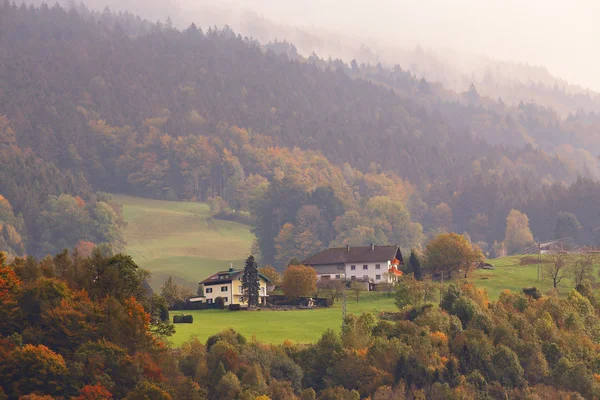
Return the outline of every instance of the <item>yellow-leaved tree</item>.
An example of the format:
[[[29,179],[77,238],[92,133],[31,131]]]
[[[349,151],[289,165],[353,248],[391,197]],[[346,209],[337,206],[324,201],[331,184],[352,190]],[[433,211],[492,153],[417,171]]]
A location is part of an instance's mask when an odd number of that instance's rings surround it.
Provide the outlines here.
[[[526,214],[517,210],[512,209],[508,215],[507,218],[505,237],[504,243],[508,254],[514,254],[521,251],[534,243],[533,236],[529,228],[529,221]]]
[[[316,292],[317,273],[312,267],[301,265],[291,265],[284,271],[283,282],[283,292],[286,297],[291,300],[296,300],[301,297],[306,296],[310,296]]]
[[[452,232],[438,235],[427,244],[425,252],[426,258],[426,269],[431,273],[447,273],[451,275],[453,271],[464,271],[465,278],[473,265],[484,260],[484,255],[479,247],[470,243],[464,236]]]

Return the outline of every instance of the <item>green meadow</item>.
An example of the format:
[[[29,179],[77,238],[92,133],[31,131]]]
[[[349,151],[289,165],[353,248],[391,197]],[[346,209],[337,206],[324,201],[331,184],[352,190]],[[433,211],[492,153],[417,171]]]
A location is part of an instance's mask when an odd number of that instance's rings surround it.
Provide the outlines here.
[[[470,274],[469,279],[474,282],[477,286],[485,289],[491,299],[497,299],[501,292],[507,289],[515,292],[519,292],[526,287],[537,287],[542,293],[547,294],[553,291],[552,279],[544,273],[544,266],[548,266],[551,262],[548,256],[542,256],[542,262],[540,270],[540,275],[541,279],[538,280],[538,272],[537,255],[522,255],[520,256],[512,256],[489,260],[489,262],[496,268],[493,270],[477,270]],[[575,286],[574,282],[568,274],[560,281],[557,288],[559,296],[566,296]],[[600,269],[600,264],[594,264],[594,276],[598,277],[598,272]]]
[[[122,204],[127,225],[125,230],[126,250],[139,265],[152,273],[151,286],[157,291],[168,276],[173,276],[177,282],[195,290],[199,281],[218,270],[228,268],[231,263],[242,268],[243,261],[249,254],[253,237],[248,226],[233,222],[211,219],[208,205],[203,203],[159,201],[114,194],[115,199]],[[203,341],[210,336],[226,328],[233,328],[250,338],[255,337],[261,341],[269,343],[280,343],[287,339],[299,343],[315,342],[326,329],[340,330],[342,310],[341,302],[336,302],[333,307],[326,309],[279,311],[232,312],[225,310],[186,311],[194,316],[194,324],[176,324],[177,333],[171,338],[177,347],[194,335]],[[470,273],[469,280],[487,291],[490,299],[497,299],[501,292],[507,289],[518,293],[522,288],[535,286],[545,294],[552,290],[551,279],[538,280],[537,255],[507,257],[490,260],[495,270],[477,270]],[[351,313],[373,312],[377,316],[381,311],[395,311],[394,299],[383,293],[364,293],[358,303],[348,292],[347,311]],[[564,296],[574,287],[573,281],[566,276],[559,285],[559,295]]]
[[[205,341],[209,336],[228,328],[233,328],[250,339],[254,337],[264,343],[282,343],[285,339],[298,343],[309,343],[317,341],[325,330],[332,329],[339,332],[341,325],[342,308],[340,300],[330,308],[324,309],[285,311],[276,311],[234,312],[226,310],[205,310],[183,311],[194,316],[193,324],[176,324],[176,333],[171,339],[174,345],[178,346],[193,336],[197,336],[201,341]],[[489,260],[495,270],[478,270],[471,273],[468,280],[485,289],[492,300],[497,299],[501,292],[508,289],[514,292],[520,292],[522,288],[535,286],[543,293],[549,293],[552,289],[551,279],[537,280],[538,264],[530,264],[538,256],[530,255],[528,256],[515,256]],[[389,298],[386,293],[371,292],[362,294],[358,303],[352,296],[352,292],[347,293],[347,312],[358,314],[365,312],[370,312],[376,315],[383,311],[396,311],[393,295]],[[574,285],[572,280],[566,276],[559,285],[559,296],[566,296]],[[444,284],[459,283],[464,279],[454,279]],[[546,258],[542,262],[548,262]]]
[[[470,275],[470,280],[474,282],[478,287],[486,289],[487,293],[491,299],[497,299],[502,291],[507,289],[515,292],[519,292],[525,287],[537,287],[542,293],[546,293],[552,290],[552,283],[551,279],[545,279],[537,280],[538,274],[538,264],[522,265],[522,259],[525,258],[531,262],[538,257],[535,255],[529,255],[527,256],[512,256],[496,259],[488,260],[496,268],[493,270],[479,270],[473,271]],[[571,279],[565,278],[559,286],[559,292],[567,293],[573,286]],[[539,271],[541,276],[543,271]],[[547,262],[544,258],[542,261]]]
[[[168,276],[173,276],[179,284],[185,285],[196,291],[198,282],[220,269],[228,269],[231,262],[240,267],[250,252],[251,244],[254,237],[248,226],[233,222],[211,219],[208,205],[203,203],[161,201],[121,195],[114,195],[115,200],[122,204],[127,225],[124,234],[127,242],[125,252],[131,255],[136,263],[152,273],[151,285],[156,290],[160,288]]]
[[[340,332],[342,320],[342,301],[337,301],[332,307],[307,310],[283,311],[240,311],[218,310],[198,310],[184,311],[183,313],[193,315],[195,321],[191,324],[176,324],[176,333],[171,339],[174,345],[178,346],[193,336],[197,336],[203,343],[209,336],[231,327],[250,339],[254,337],[261,342],[279,344],[286,340],[298,343],[307,343],[316,342],[328,328]],[[387,294],[377,292],[363,293],[358,302],[349,291],[347,297],[347,312],[358,314],[365,312],[370,312],[376,315],[383,311],[396,311],[393,294],[389,298]],[[170,315],[178,314],[183,311],[174,311]]]

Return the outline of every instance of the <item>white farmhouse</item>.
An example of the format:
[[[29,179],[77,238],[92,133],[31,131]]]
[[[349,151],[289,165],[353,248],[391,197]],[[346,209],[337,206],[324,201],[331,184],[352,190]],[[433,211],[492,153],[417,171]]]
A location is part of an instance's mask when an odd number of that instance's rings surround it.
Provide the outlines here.
[[[402,273],[398,268],[404,264],[401,252],[399,246],[395,245],[378,246],[373,244],[369,246],[333,248],[324,250],[302,261],[302,264],[313,267],[317,272],[318,279],[342,279],[368,281],[375,284],[385,282],[395,282]]]
[[[220,296],[223,300],[226,307],[231,304],[239,304],[243,306],[247,306],[247,302],[243,298],[244,291],[242,285],[243,270],[236,270],[231,268],[227,271],[221,271],[214,274],[199,283],[203,288],[204,296],[194,298],[193,301],[205,302],[209,304],[214,303],[216,298]],[[267,288],[271,281],[265,276],[259,273],[259,292],[260,304],[266,305],[268,296],[267,292]]]

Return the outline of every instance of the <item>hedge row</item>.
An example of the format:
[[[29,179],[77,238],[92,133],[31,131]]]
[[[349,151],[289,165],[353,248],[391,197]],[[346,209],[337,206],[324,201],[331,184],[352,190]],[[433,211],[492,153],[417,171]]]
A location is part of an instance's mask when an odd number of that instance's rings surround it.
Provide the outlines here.
[[[193,316],[191,315],[174,315],[173,318],[173,322],[174,324],[181,323],[193,323]]]

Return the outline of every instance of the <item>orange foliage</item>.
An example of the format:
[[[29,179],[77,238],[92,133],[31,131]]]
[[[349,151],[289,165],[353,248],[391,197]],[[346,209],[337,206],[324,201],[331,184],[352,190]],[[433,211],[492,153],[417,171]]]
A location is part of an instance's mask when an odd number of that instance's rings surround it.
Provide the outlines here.
[[[72,300],[63,299],[59,305],[49,310],[43,315],[43,319],[45,326],[44,335],[49,343],[55,346],[67,348],[75,343],[83,343],[89,340],[92,335],[97,331],[97,327],[91,322],[97,311],[96,306],[89,298],[85,291],[74,292]]]
[[[79,256],[85,258],[90,257],[93,251],[96,246],[94,243],[88,241],[80,240],[77,244],[75,249],[76,249]]]
[[[85,201],[79,196],[76,196],[75,199],[76,202],[78,207],[82,209],[84,209],[86,205]]]
[[[484,309],[487,309],[489,305],[489,299],[485,289],[477,288],[474,283],[470,282],[466,282],[461,285],[462,290],[471,300],[475,301],[478,305]]]
[[[59,392],[63,389],[67,372],[66,363],[62,356],[54,352],[44,345],[37,345],[28,344],[21,347],[16,347],[3,362],[2,369],[3,381],[9,384],[9,391],[16,395],[22,395],[28,393],[35,393],[42,390],[47,393],[55,393]]]
[[[4,253],[0,252],[0,335],[4,329],[19,321],[18,313],[19,309],[19,306],[16,295],[21,287],[21,282],[12,268],[4,265]]]
[[[147,378],[154,381],[163,381],[163,377],[162,372],[159,366],[152,358],[148,353],[143,352],[141,353],[136,353],[134,357],[134,361],[137,366],[143,371],[143,375]]]
[[[12,207],[7,199],[1,195],[0,196],[0,205],[9,210],[12,210]]]
[[[0,338],[0,360],[3,360],[7,358],[9,353],[13,350],[15,346],[14,343],[7,338]],[[0,394],[2,393],[0,390]],[[2,398],[0,395],[0,399]]]
[[[433,344],[439,346],[443,346],[447,345],[448,341],[448,339],[447,335],[442,332],[437,331],[437,332],[430,333],[429,337],[432,343]]]
[[[79,392],[79,396],[72,400],[108,400],[113,398],[113,396],[101,383],[97,383],[94,385],[87,385],[82,388]]]
[[[368,348],[359,348],[361,349],[356,349],[355,352],[357,356],[362,358],[366,358],[368,352]]]
[[[284,272],[282,287],[283,285],[283,291],[286,297],[292,299],[296,299],[303,296],[308,296],[316,291],[316,286],[317,276],[316,272],[312,267],[301,265],[290,265]]]
[[[21,286],[21,282],[13,269],[0,263],[0,304],[10,300],[15,293]]]
[[[125,305],[128,314],[132,319],[137,321],[142,322],[145,331],[149,328],[150,320],[150,316],[146,312],[141,304],[133,297],[128,298],[130,299],[125,300]]]

